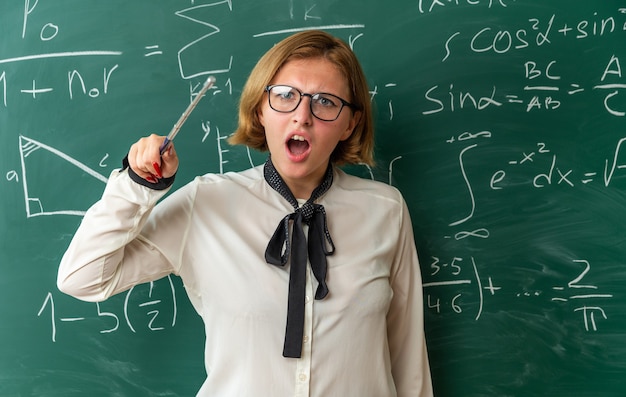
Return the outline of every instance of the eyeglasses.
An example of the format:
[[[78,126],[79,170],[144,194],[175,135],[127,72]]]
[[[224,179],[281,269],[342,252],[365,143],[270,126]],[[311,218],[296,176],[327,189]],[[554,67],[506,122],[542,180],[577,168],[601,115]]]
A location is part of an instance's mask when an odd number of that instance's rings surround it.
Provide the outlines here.
[[[338,118],[343,108],[347,106],[354,110],[355,106],[343,99],[335,95],[327,93],[317,93],[311,94],[302,92],[296,88],[286,85],[268,85],[265,89],[268,94],[268,99],[270,107],[277,112],[286,113],[293,112],[298,107],[302,100],[302,98],[306,96],[310,98],[310,110],[314,117],[323,121],[333,121]]]

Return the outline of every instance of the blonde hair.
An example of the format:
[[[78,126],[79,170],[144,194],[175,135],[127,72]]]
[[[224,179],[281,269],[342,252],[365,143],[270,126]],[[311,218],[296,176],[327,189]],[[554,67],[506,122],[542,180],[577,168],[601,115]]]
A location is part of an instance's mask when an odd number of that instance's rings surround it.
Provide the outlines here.
[[[374,137],[370,96],[366,80],[360,64],[354,53],[345,42],[322,31],[314,30],[297,33],[282,40],[262,56],[252,71],[245,85],[240,99],[238,128],[229,139],[230,144],[242,144],[261,151],[268,151],[264,128],[259,120],[258,113],[265,97],[265,89],[283,65],[289,61],[295,59],[323,58],[333,63],[346,78],[350,92],[349,102],[353,104],[355,111],[360,113],[360,117],[350,137],[344,141],[340,141],[330,157],[331,162],[339,165],[346,164],[364,164],[373,165]]]

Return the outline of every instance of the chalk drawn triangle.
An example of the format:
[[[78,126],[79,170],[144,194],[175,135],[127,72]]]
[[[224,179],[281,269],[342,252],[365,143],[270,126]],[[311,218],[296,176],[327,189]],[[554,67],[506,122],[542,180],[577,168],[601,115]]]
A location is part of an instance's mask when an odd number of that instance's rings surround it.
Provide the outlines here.
[[[20,157],[22,169],[22,181],[23,185],[27,218],[39,216],[62,215],[74,215],[81,216],[85,214],[86,210],[76,209],[85,206],[85,192],[91,187],[90,183],[93,179],[106,183],[108,179],[101,174],[57,149],[27,137],[19,135],[19,142]]]

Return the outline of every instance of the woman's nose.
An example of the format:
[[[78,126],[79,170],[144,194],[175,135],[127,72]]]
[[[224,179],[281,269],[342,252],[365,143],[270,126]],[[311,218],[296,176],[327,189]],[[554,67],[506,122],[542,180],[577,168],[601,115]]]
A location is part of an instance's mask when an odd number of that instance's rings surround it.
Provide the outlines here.
[[[311,98],[303,96],[301,101],[297,107],[293,112],[293,117],[294,121],[299,122],[303,124],[311,124],[313,116],[311,109]]]

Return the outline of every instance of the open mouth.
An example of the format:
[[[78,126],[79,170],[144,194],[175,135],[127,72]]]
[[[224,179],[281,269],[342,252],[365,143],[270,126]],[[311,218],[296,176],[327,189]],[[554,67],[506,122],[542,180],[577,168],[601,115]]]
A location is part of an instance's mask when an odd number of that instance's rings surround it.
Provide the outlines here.
[[[293,155],[298,156],[302,155],[307,152],[310,146],[306,139],[302,136],[298,135],[294,135],[287,141],[287,145],[289,152]]]

